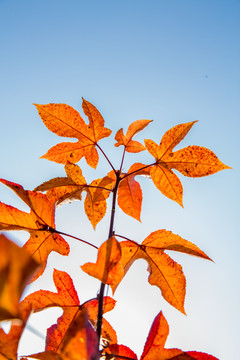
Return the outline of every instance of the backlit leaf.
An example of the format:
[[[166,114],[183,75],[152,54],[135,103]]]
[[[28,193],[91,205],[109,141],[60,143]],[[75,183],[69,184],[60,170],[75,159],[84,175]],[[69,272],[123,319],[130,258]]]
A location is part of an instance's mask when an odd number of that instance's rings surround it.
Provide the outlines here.
[[[146,176],[150,176],[150,168],[144,164],[138,163],[134,163],[129,169],[127,174],[123,174],[119,185],[118,192],[118,197],[117,199],[119,207],[128,215],[140,221],[140,217],[142,204],[142,191],[139,183],[135,180],[135,176],[140,175]]]
[[[202,360],[218,360],[217,358],[211,355],[204,353],[193,351],[188,351],[186,352],[176,348],[168,349],[164,348],[169,332],[169,327],[167,322],[161,311],[155,318],[146,341],[143,352],[139,360],[191,360],[195,359]]]
[[[121,145],[125,146],[124,147],[127,152],[136,153],[142,151],[146,149],[142,144],[137,141],[132,140],[133,136],[135,135],[146,127],[152,120],[137,120],[132,123],[128,128],[126,135],[123,134],[123,130],[122,128],[116,133],[115,140],[118,142],[114,144],[117,147]]]
[[[91,324],[88,320],[88,315],[85,309],[77,314],[72,320],[70,324],[67,332],[63,338],[56,351],[51,350],[47,350],[41,353],[31,355],[30,357],[37,358],[35,359],[50,360],[97,360],[101,357],[98,348],[98,340],[97,335]]]
[[[136,354],[128,347],[124,345],[113,344],[111,345],[105,349],[106,357],[106,359],[123,359],[121,360],[130,359],[138,359]]]
[[[160,288],[162,295],[169,303],[180,311],[184,313],[184,305],[186,282],[181,266],[164,253],[165,250],[172,250],[182,252],[204,258],[210,260],[208,256],[195,245],[188,241],[183,239],[169,231],[163,230],[159,230],[152,233],[139,245],[135,242],[129,241],[124,241],[120,242],[122,254],[121,261],[124,271],[124,276],[135,260],[142,258],[148,262],[150,275],[148,280],[151,285],[155,285]],[[112,290],[115,291],[118,284],[112,285]]]
[[[180,181],[171,169],[175,169],[182,173],[183,175],[191,177],[201,177],[216,173],[221,170],[230,168],[222,163],[212,151],[203,147],[197,146],[190,146],[172,153],[173,148],[184,138],[196,121],[178,125],[167,131],[162,138],[159,146],[152,139],[145,140],[145,145],[150,154],[155,158],[156,163],[152,165],[151,172],[151,178],[156,186],[164,195],[180,204],[182,206],[183,189]]]
[[[32,258],[25,249],[18,246],[7,238],[4,234],[0,234],[0,320],[5,320],[13,318],[21,318],[18,306],[20,298],[25,287],[28,283],[28,281],[35,270],[37,269],[38,265]]]
[[[99,249],[96,263],[87,263],[81,266],[82,270],[106,284],[113,285],[119,283],[123,276],[123,270],[122,266],[120,262],[121,256],[121,249],[119,243],[114,237],[110,238],[101,245]]]
[[[100,139],[107,137],[111,134],[111,130],[104,127],[104,120],[98,110],[89,102],[83,99],[82,107],[85,114],[89,120],[89,125],[86,124],[78,112],[71,107],[65,104],[59,104],[35,105],[42,120],[49,130],[60,136],[67,137],[76,138],[78,142],[67,142],[61,143],[51,148],[42,158],[45,158],[49,160],[64,164],[68,162],[75,163],[79,161],[83,156],[91,167],[96,168],[98,163],[99,157],[95,147]]]
[[[79,299],[72,280],[70,276],[65,272],[54,269],[53,278],[57,291],[58,292],[53,292],[46,290],[39,290],[27,296],[20,304],[21,314],[28,314],[30,308],[34,312],[38,312],[50,307],[57,306],[63,308],[63,314],[58,318],[57,323],[53,325],[47,330],[46,347],[46,351],[58,352],[64,338],[66,337],[73,320],[77,318],[83,310],[87,311],[89,319],[93,326],[95,326],[97,321],[98,307],[98,299],[92,299],[80,305]],[[103,304],[103,313],[110,311],[115,307],[115,300],[109,297],[104,297]],[[102,336],[106,337],[106,335],[116,340],[113,332],[103,318]]]
[[[107,176],[101,179],[93,180],[88,186],[79,166],[75,164],[69,163],[65,165],[65,170],[68,176],[67,178],[56,178],[42,184],[35,189],[37,190],[44,191],[48,190],[47,194],[55,199],[57,206],[67,200],[71,201],[74,200],[82,200],[82,191],[86,191],[86,197],[84,203],[84,209],[86,214],[94,229],[99,222],[105,216],[107,207],[106,199],[110,196],[114,181],[111,177]]]
[[[9,332],[9,333],[6,334],[2,328],[0,328],[0,360],[17,360],[18,356],[17,355],[19,342],[23,331],[25,326],[24,324],[19,322],[19,324],[11,324],[11,328]]]
[[[55,199],[44,194],[33,191],[24,190],[22,186],[0,178],[0,181],[14,191],[30,208],[30,214],[0,202],[0,230],[23,230],[30,233],[30,237],[24,247],[34,259],[37,262],[42,265],[40,269],[37,273],[34,278],[37,278],[43,271],[46,265],[48,255],[53,251],[55,251],[62,255],[68,255],[69,251],[69,244],[58,234],[54,233],[55,225]]]

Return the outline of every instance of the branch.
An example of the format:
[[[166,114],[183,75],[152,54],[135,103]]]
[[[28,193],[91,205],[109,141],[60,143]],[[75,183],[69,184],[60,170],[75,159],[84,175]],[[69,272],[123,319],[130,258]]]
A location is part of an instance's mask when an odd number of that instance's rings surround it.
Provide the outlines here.
[[[52,228],[48,231],[52,232],[62,235],[70,237],[84,243],[93,247],[96,249],[98,249],[98,247],[91,243],[87,241],[82,239],[69,234],[65,233],[61,231],[59,231],[55,229]]]

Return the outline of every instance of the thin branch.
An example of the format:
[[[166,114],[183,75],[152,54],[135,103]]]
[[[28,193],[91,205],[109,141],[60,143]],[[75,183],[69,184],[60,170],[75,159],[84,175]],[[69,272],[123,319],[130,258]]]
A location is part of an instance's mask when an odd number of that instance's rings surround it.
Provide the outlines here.
[[[123,165],[125,155],[126,151],[126,147],[124,145],[124,149],[121,162],[120,168],[119,172],[121,173]]]
[[[118,234],[113,234],[117,237],[119,237],[131,242],[139,246],[139,244],[137,242],[126,237]]]
[[[96,143],[95,142],[95,146],[99,147],[98,148],[102,153],[113,170],[116,175],[117,171],[116,170],[109,159],[101,147]]]
[[[121,180],[122,180],[127,177],[133,174],[145,169],[154,165],[156,165],[156,162],[145,166],[143,166],[143,167],[131,172],[126,174],[123,176],[122,176]],[[141,175],[140,173],[139,175]]]
[[[84,243],[93,247],[96,249],[98,249],[98,247],[91,243],[87,241],[82,239],[69,234],[65,233],[61,231],[59,231],[55,229],[51,229],[50,232],[52,232],[62,235],[69,237],[70,237]]]
[[[97,330],[98,340],[100,344],[100,340],[102,328],[103,308],[103,301],[104,297],[105,283],[101,282],[100,290],[98,296],[98,309],[97,326]],[[120,173],[118,170],[116,173],[116,182],[115,186],[113,190],[113,194],[112,205],[110,222],[108,239],[112,237],[114,234],[114,229],[113,231],[114,226],[115,212],[117,193],[117,192],[120,180]]]

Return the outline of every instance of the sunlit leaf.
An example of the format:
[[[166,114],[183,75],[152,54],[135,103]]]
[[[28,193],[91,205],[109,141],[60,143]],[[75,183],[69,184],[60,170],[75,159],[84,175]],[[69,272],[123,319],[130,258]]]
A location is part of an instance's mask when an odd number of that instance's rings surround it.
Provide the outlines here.
[[[4,320],[14,318],[21,318],[19,311],[18,304],[23,291],[34,271],[37,269],[38,265],[28,253],[25,249],[18,246],[7,238],[4,234],[0,234],[0,320]]]
[[[116,133],[115,140],[118,142],[114,144],[117,147],[121,145],[125,146],[124,147],[127,152],[136,153],[142,151],[146,149],[140,142],[132,140],[132,139],[136,134],[144,129],[152,120],[137,120],[130,124],[127,131],[126,135],[123,134],[123,130],[122,128]]]
[[[155,285],[160,288],[162,295],[169,303],[180,311],[184,313],[184,305],[186,282],[182,269],[182,267],[169,257],[164,251],[167,250],[172,250],[189,254],[208,259],[210,258],[194,244],[169,231],[163,230],[159,230],[152,233],[143,241],[141,245],[131,241],[124,241],[120,242],[122,255],[120,260],[124,270],[124,276],[135,260],[142,258],[148,262],[149,266],[148,270],[150,274],[148,280],[151,285]],[[118,284],[112,286],[113,291],[115,291]]]
[[[83,156],[91,167],[96,168],[98,163],[99,158],[98,153],[95,147],[100,139],[107,137],[111,134],[111,130],[104,127],[104,120],[98,110],[89,102],[83,99],[82,107],[85,114],[88,118],[90,124],[86,124],[78,112],[71,107],[65,104],[53,104],[41,105],[35,104],[35,105],[42,120],[49,130],[60,136],[74,138],[78,140],[77,142],[67,142],[61,143],[51,148],[42,158],[45,158],[49,160],[64,164],[68,162],[75,163],[79,161]]]
[[[53,251],[55,251],[62,255],[68,255],[69,251],[69,244],[58,234],[54,233],[55,225],[55,199],[39,192],[24,190],[22,186],[0,178],[0,181],[14,191],[30,208],[30,214],[0,202],[0,230],[23,230],[30,233],[30,237],[24,247],[34,259],[38,263],[42,265],[34,278],[37,278],[43,271],[46,265],[48,255]]]
[[[119,283],[119,282],[123,276],[123,270],[122,266],[120,262],[121,256],[121,249],[119,244],[117,240],[113,237],[103,243],[98,250],[98,254],[96,263],[87,263],[81,266],[82,270],[106,284],[113,285]]]
[[[150,174],[153,181],[156,186],[164,195],[182,205],[183,190],[182,185],[179,179],[171,169],[175,169],[181,172],[183,175],[191,177],[201,177],[216,173],[221,170],[230,168],[222,163],[212,151],[203,147],[197,146],[190,146],[172,153],[174,147],[185,137],[193,125],[196,121],[187,123],[178,125],[172,128],[165,133],[159,145],[152,140],[151,139],[145,140],[145,145],[150,154],[155,158],[156,162],[152,165]]]
[[[192,351],[188,351],[186,352],[176,348],[168,349],[165,348],[165,344],[169,333],[169,327],[167,322],[161,311],[154,320],[147,338],[142,355],[141,354],[140,360],[191,360],[195,359],[202,360],[219,360],[215,357],[204,353]]]

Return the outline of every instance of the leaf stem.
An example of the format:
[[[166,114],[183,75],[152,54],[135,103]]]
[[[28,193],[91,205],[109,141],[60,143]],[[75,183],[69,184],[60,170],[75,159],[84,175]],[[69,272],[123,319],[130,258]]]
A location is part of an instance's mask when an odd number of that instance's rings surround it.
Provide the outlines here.
[[[131,242],[139,246],[139,244],[137,242],[126,237],[118,234],[113,234],[117,237],[119,237]]]
[[[121,162],[119,173],[120,172],[121,174],[124,159],[126,151],[126,147],[124,145],[124,149]]]
[[[55,229],[51,229],[50,231],[55,233],[69,237],[70,237],[84,243],[93,247],[96,249],[98,249],[98,247],[91,243],[87,241],[82,239],[69,234],[65,233],[61,231],[59,231]]]
[[[121,180],[122,180],[127,177],[142,170],[143,170],[156,164],[156,162],[153,163],[148,165],[146,165],[138,169],[126,174],[123,176],[122,176]]]
[[[98,296],[98,311],[97,324],[97,328],[96,330],[98,338],[98,339],[100,345],[100,340],[102,328],[103,307],[104,292],[105,288],[105,283],[102,282],[100,288]],[[112,205],[110,223],[109,230],[108,239],[112,237],[114,234],[114,228],[115,210],[116,206],[117,192],[120,180],[120,171],[116,171],[116,183],[114,188],[113,191]]]
[[[107,156],[101,147],[96,143],[95,144],[102,153],[111,167],[115,174],[117,174],[117,170],[116,170]]]

